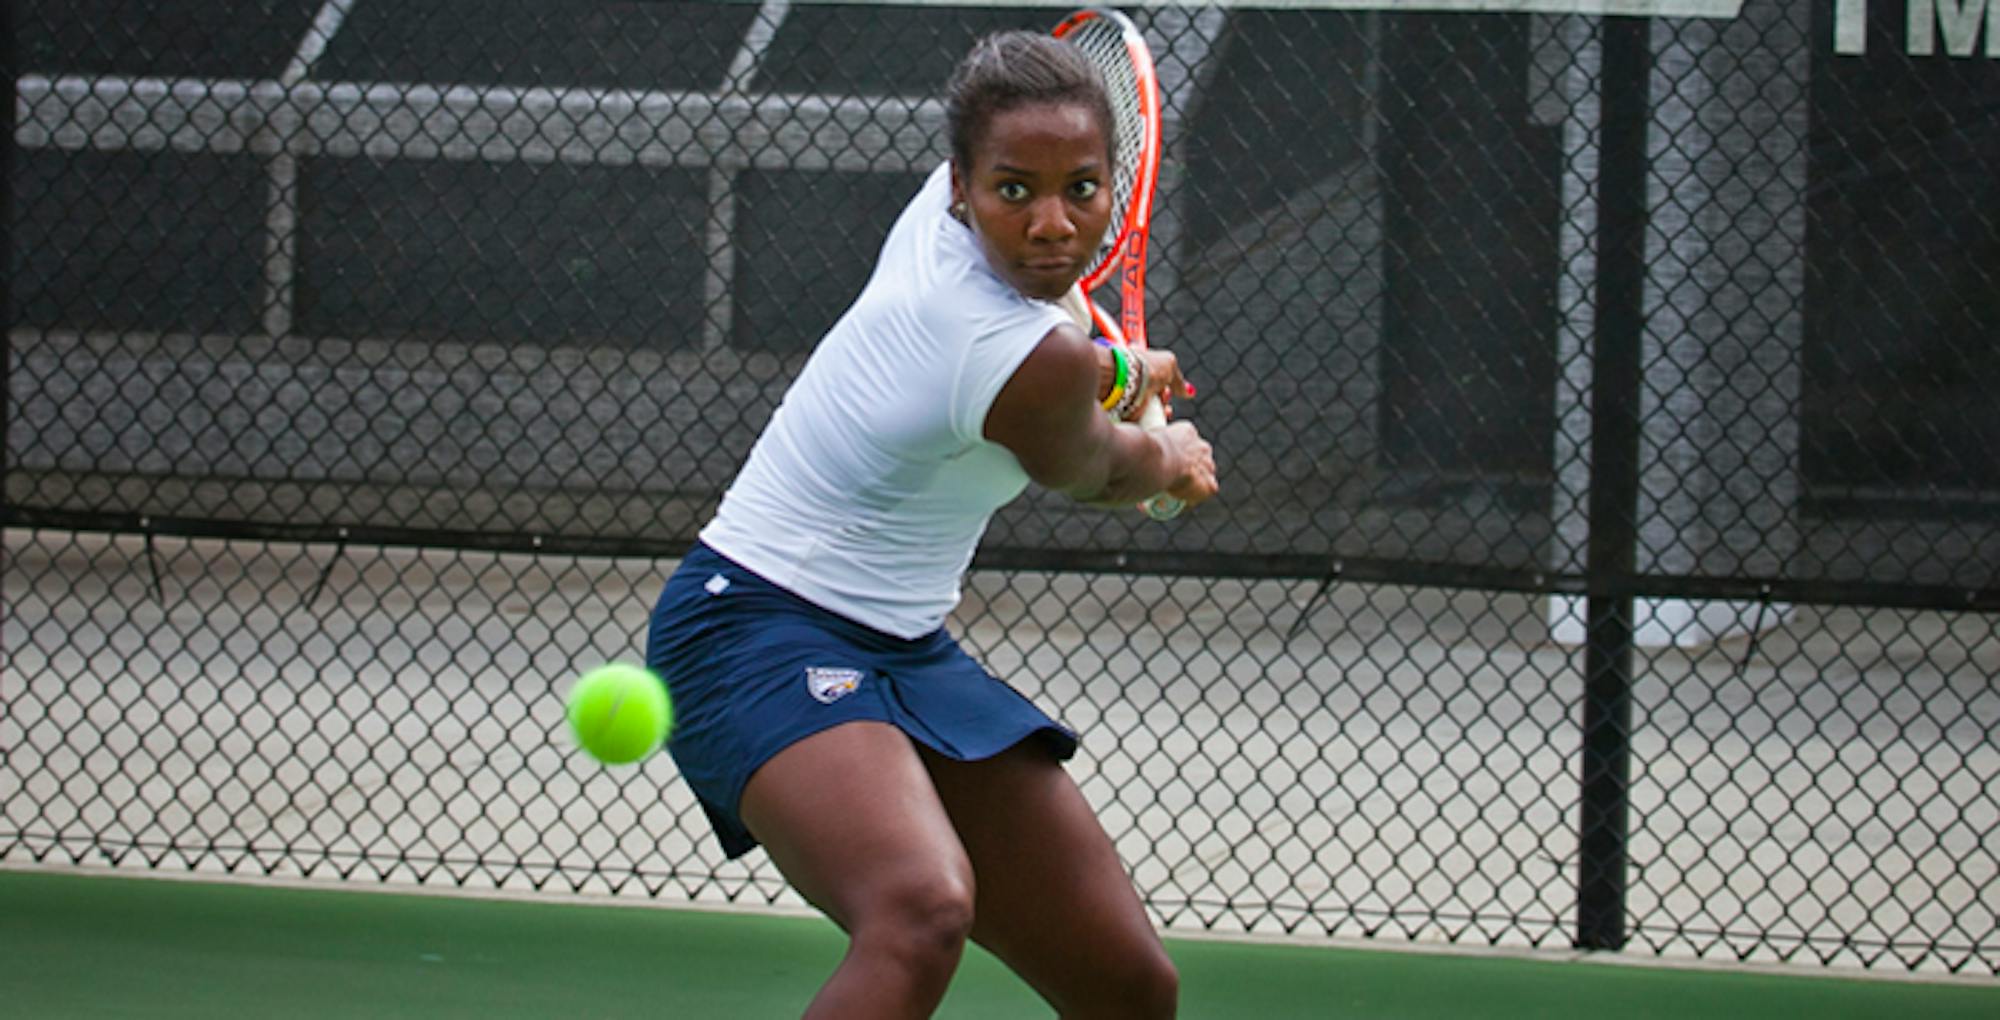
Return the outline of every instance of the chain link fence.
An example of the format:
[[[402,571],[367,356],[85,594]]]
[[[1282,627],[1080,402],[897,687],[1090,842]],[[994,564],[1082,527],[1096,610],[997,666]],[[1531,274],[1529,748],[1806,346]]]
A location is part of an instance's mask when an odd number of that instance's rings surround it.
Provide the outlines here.
[[[1593,949],[1895,969],[2000,973],[2000,459],[2000,102],[2000,0],[1661,0],[1640,17],[1598,17],[1577,2],[1419,13],[1189,5],[1134,10],[1160,64],[1168,137],[1153,251],[1154,339],[1187,359],[1225,477],[1222,497],[1168,526],[1032,493],[996,517],[952,626],[987,664],[1084,734],[1074,770],[1167,928]],[[761,855],[725,864],[665,755],[628,770],[588,764],[561,734],[560,693],[582,665],[637,656],[649,606],[817,337],[859,289],[895,210],[945,152],[939,85],[977,34],[1057,21],[1050,7],[243,0],[189,6],[89,0],[11,7],[7,159],[0,860],[745,903],[796,902]]]

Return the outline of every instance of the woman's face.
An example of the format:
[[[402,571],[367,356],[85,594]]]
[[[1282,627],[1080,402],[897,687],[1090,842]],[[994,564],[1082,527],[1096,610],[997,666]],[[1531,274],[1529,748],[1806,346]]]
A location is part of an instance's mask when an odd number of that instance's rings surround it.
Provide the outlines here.
[[[1112,217],[1111,170],[1104,131],[1090,107],[1075,103],[1021,105],[994,116],[973,152],[971,167],[954,166],[953,198],[965,205],[968,221],[994,271],[1026,296],[1050,300],[1062,297],[1087,268]]]

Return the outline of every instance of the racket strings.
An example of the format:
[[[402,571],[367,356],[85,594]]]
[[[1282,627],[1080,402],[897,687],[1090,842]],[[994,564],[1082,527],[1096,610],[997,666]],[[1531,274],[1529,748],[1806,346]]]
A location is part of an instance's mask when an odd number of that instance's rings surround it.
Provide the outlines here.
[[[1114,208],[1118,210],[1118,222],[1107,233],[1084,277],[1093,277],[1116,253],[1118,244],[1130,228],[1134,215],[1134,198],[1137,187],[1142,147],[1145,143],[1146,123],[1143,111],[1140,76],[1134,66],[1122,30],[1107,21],[1098,20],[1080,24],[1062,38],[1080,49],[1097,70],[1105,87],[1114,119],[1113,132],[1118,146],[1112,182]]]

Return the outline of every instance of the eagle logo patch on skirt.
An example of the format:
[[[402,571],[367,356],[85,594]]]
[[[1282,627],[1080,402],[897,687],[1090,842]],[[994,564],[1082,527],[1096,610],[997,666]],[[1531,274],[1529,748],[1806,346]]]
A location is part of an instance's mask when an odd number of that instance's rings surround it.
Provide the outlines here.
[[[841,667],[807,667],[805,672],[807,689],[813,698],[823,704],[831,704],[856,690],[864,674],[860,669]]]

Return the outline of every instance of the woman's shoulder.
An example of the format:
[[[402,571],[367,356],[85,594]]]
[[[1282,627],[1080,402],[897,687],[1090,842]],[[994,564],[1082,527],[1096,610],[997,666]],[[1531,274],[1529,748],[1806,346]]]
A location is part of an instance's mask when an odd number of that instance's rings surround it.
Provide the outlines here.
[[[953,232],[965,229],[954,221],[945,220],[921,243],[913,244],[879,264],[866,294],[869,303],[884,308],[905,308],[925,322],[940,326],[978,322],[1025,312],[1033,305],[990,271],[971,236],[953,236]]]
[[[940,266],[928,285],[909,294],[914,313],[934,333],[962,336],[971,340],[1028,329],[1038,337],[1066,317],[1052,305],[1023,296],[977,262],[949,262]]]
[[[902,317],[935,335],[971,338],[1006,329],[1010,323],[1039,323],[1053,306],[1022,296],[990,269],[977,240],[968,227],[950,216],[948,169],[940,166],[913,198],[891,231],[857,308],[866,314]]]

